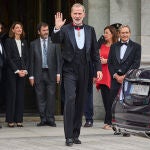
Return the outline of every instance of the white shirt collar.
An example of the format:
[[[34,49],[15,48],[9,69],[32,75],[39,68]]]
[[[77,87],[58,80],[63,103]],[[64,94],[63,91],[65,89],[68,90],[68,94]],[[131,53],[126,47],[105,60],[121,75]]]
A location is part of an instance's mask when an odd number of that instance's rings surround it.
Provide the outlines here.
[[[121,43],[127,43],[128,44],[129,43],[129,39],[125,42],[121,41]]]

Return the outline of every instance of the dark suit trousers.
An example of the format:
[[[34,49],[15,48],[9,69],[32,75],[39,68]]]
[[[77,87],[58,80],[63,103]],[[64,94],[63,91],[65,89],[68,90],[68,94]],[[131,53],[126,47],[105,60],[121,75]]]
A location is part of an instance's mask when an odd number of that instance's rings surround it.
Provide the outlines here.
[[[65,95],[64,114],[64,124],[65,138],[70,138],[79,137],[80,133],[80,129],[82,124],[82,119],[83,113],[84,103],[86,96],[87,92],[88,76],[88,69],[87,64],[74,64],[73,63],[74,67],[71,67],[71,64],[67,63],[69,64],[64,64],[63,69],[63,78],[65,91]]]
[[[94,116],[93,109],[93,78],[90,78],[88,83],[87,96],[86,100],[85,101],[84,111],[84,115],[86,120],[86,122],[90,122],[89,121],[93,123],[93,114]]]
[[[37,101],[39,111],[40,115],[41,121],[46,122],[53,122],[55,121],[54,117],[55,109],[55,101],[56,97],[55,99],[56,91],[56,82],[54,81],[50,81],[48,71],[49,70],[45,71],[47,70],[43,71],[42,72],[42,76],[40,82],[36,83],[35,84],[35,90]]]
[[[7,76],[8,74],[7,85],[7,91],[6,100],[7,98],[6,103],[6,122],[12,123],[13,122],[17,122],[15,123],[19,122],[17,123],[23,122],[23,118],[24,102],[24,90],[25,84],[25,80],[24,76],[23,78],[20,77],[16,74],[10,70],[8,69]]]
[[[0,82],[1,84],[2,74],[2,67],[0,67]]]

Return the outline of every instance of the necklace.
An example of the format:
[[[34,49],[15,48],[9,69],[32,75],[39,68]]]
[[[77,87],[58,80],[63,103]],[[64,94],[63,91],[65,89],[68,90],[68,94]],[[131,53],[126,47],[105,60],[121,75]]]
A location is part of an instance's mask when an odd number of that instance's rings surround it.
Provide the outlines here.
[[[83,29],[83,25],[81,26],[74,26],[75,28],[76,31],[77,29],[77,34],[79,38],[80,36],[80,30]]]
[[[80,37],[80,30],[78,30],[78,37]]]

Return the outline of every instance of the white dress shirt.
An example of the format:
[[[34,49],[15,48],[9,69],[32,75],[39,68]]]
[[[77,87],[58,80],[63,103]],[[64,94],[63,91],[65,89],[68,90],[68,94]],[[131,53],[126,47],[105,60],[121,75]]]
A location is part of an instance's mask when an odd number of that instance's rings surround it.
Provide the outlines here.
[[[81,49],[84,47],[85,40],[85,36],[84,27],[83,29],[79,29],[81,30],[79,31],[74,29],[75,37],[78,48]],[[56,32],[60,31],[60,29],[56,30],[54,27],[54,33],[58,33]],[[80,32],[80,37],[79,35],[78,31],[79,32]]]
[[[127,47],[127,45],[122,45],[120,51],[120,59],[122,60],[126,51]]]
[[[15,39],[19,53],[19,56],[22,57],[21,46],[21,40],[17,40]]]
[[[2,46],[0,42],[0,51],[1,55],[3,53],[2,50]]]
[[[124,45],[121,46],[120,51],[120,59],[122,60],[126,51],[127,47],[128,46],[124,44]],[[128,43],[130,41],[128,40],[126,43]],[[121,43],[123,43],[122,41]]]
[[[85,41],[85,35],[84,28],[79,30],[74,29],[76,42],[79,49],[83,49]],[[81,33],[78,33],[79,32]],[[80,35],[80,36],[79,37],[79,35]]]

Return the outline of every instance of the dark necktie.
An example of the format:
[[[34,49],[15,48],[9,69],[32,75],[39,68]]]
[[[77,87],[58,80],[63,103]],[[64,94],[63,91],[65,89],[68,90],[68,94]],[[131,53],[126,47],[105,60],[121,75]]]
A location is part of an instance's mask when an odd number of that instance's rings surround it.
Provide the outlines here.
[[[47,40],[43,39],[43,67],[46,68],[47,68],[47,52],[46,41]]]
[[[129,42],[120,42],[121,47],[122,45],[126,45],[127,47],[128,43]]]

